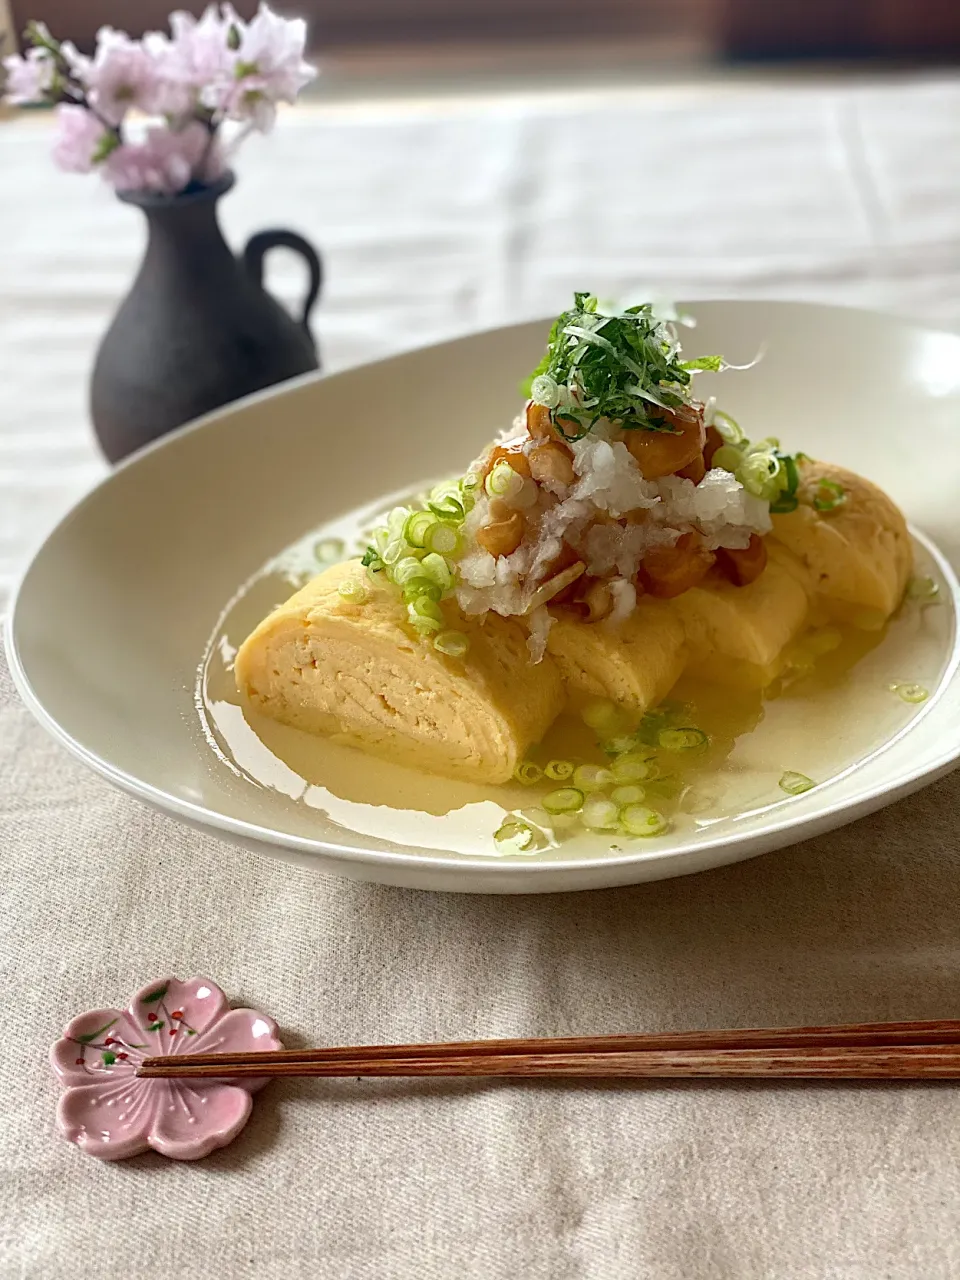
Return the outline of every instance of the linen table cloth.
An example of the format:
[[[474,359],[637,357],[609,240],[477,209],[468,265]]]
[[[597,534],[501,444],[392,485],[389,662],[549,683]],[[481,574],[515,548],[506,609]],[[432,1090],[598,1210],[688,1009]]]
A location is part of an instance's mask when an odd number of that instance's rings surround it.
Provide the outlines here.
[[[952,1086],[289,1081],[269,1086],[239,1140],[195,1166],[145,1156],[110,1166],[85,1157],[54,1134],[55,1086],[44,1057],[66,1020],[81,1009],[121,1002],[155,975],[209,973],[237,1001],[273,1014],[291,1045],[955,1016],[959,1012],[960,774],[852,826],[748,863],[689,878],[601,893],[517,898],[447,896],[353,884],[235,849],[151,812],[88,773],[48,739],[19,703],[4,666],[0,672],[0,986],[7,1047],[0,1057],[0,1277],[70,1277],[119,1271],[134,1277],[521,1277],[525,1280],[955,1277],[960,1273],[960,1093]],[[797,297],[881,308],[951,327],[960,322],[960,79],[940,76],[841,81],[715,84],[305,106],[284,114],[273,137],[251,143],[222,214],[233,245],[264,225],[293,225],[322,246],[329,278],[316,326],[328,369],[482,327],[557,312],[574,288],[677,296]],[[97,182],[56,174],[49,163],[50,117],[28,114],[0,125],[0,607],[29,550],[69,504],[105,472],[86,422],[85,387],[96,343],[137,267],[144,227]],[[291,304],[302,287],[295,264],[276,262],[274,283]]]

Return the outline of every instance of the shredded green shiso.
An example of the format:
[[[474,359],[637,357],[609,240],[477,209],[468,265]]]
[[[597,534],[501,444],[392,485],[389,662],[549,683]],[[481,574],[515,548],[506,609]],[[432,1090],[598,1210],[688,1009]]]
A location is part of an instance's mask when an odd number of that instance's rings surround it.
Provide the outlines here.
[[[693,404],[689,386],[696,371],[721,371],[726,365],[718,355],[685,362],[680,359],[681,348],[673,326],[656,315],[652,304],[635,305],[622,311],[601,311],[595,295],[577,291],[572,309],[561,314],[552,326],[545,355],[521,389],[526,396],[550,411],[552,423],[569,441],[584,438],[602,418],[616,423],[626,430],[641,429],[675,433],[664,412]]]
[[[615,423],[623,430],[643,430],[676,433],[665,412],[698,405],[691,392],[693,375],[705,371],[719,372],[731,367],[719,354],[683,361],[675,327],[657,314],[652,303],[636,305],[622,311],[602,310],[595,295],[577,291],[572,309],[561,314],[552,327],[545,356],[521,388],[524,394],[549,412],[552,424],[569,442],[584,438],[602,418]],[[796,510],[799,478],[797,463],[803,456],[784,454],[775,438],[751,444],[735,420],[716,408],[709,401],[704,421],[716,427],[723,440],[723,456],[711,465],[731,471],[748,492],[769,502],[774,514]],[[844,497],[834,492],[830,506],[818,506],[819,510],[833,509]]]

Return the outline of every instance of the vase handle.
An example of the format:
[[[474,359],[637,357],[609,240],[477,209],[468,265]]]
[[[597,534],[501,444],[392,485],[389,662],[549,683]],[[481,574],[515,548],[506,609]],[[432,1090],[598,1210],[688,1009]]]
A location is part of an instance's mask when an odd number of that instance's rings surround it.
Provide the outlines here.
[[[319,295],[323,281],[323,269],[319,255],[310,243],[297,233],[283,229],[271,229],[254,234],[248,241],[243,252],[244,265],[255,282],[263,287],[263,266],[266,253],[272,249],[281,247],[290,249],[304,257],[309,271],[309,284],[299,322],[309,335],[309,317]]]

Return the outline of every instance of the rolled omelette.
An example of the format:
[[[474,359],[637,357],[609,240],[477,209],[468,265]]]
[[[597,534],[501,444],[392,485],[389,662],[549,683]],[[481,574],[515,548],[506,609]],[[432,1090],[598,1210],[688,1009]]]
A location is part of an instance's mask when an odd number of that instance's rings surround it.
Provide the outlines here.
[[[832,604],[834,615],[857,624],[883,623],[899,605],[912,569],[913,553],[905,518],[893,501],[876,484],[834,464],[810,461],[800,464],[799,505],[793,512],[771,515],[773,527],[772,538],[793,553],[799,563],[795,571],[810,595]],[[818,511],[813,501],[824,482],[841,487],[845,500],[832,511]]]
[[[411,634],[401,596],[385,580],[371,580],[357,560],[331,567],[269,615],[242,645],[234,662],[237,686],[252,707],[276,720],[433,773],[484,783],[504,783],[568,703],[603,697],[642,712],[662,701],[688,666],[701,678],[763,689],[779,672],[787,647],[828,604],[831,615],[862,625],[879,625],[899,606],[912,566],[912,549],[904,519],[895,504],[875,485],[840,467],[811,461],[801,465],[800,504],[794,512],[773,515],[766,569],[752,584],[734,587],[715,569],[700,584],[669,600],[641,596],[633,613],[618,625],[584,622],[561,611],[553,617],[542,661],[531,662],[524,621],[490,612],[481,621],[463,616],[452,599],[444,603],[447,624],[468,635],[467,655],[451,658]],[[825,481],[841,488],[845,499],[829,511],[818,510],[813,501]],[[338,593],[341,582],[362,580],[368,593],[363,604],[353,603]]]
[[[668,603],[681,619],[692,659],[704,659],[713,654],[763,667],[770,666],[805,625],[809,612],[809,598],[803,587],[778,560],[771,558],[759,578],[745,586],[734,586],[714,571],[701,586],[693,587]]]
[[[704,680],[762,688],[778,674],[778,661],[789,643],[804,629],[811,607],[804,586],[774,558],[757,580],[744,587],[733,586],[718,573],[671,600],[641,598],[634,613],[617,628],[602,624],[590,625],[572,618],[557,619],[548,634],[547,649],[558,665],[569,695],[576,701],[588,698],[607,698],[642,713],[664,699],[688,665]]]
[[[486,783],[502,783],[510,778],[531,744],[540,740],[563,706],[564,694],[558,669],[549,657],[533,666],[529,660],[526,631],[518,621],[490,614],[482,625],[456,617],[457,626],[469,635],[470,647],[464,658],[450,658],[417,640],[404,625],[405,609],[388,585],[370,584],[358,560],[328,569],[265,618],[238,650],[235,662],[236,685],[253,708],[281,722],[429,772]],[[350,577],[368,584],[369,598],[360,606],[339,595],[339,585]]]
[[[591,624],[565,617],[556,619],[547,636],[547,651],[557,664],[569,695],[575,700],[605,698],[642,712],[661,701],[669,692],[683,671],[688,655],[682,623],[666,602],[640,598],[633,614],[618,626]]]

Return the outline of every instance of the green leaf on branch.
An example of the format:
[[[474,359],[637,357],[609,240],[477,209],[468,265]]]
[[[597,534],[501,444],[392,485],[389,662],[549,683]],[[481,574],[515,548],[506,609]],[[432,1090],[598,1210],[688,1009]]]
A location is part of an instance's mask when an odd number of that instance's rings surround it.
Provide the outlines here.
[[[116,150],[120,145],[120,138],[117,132],[112,131],[103,133],[93,152],[91,161],[95,164],[99,164],[106,160],[112,152]]]

